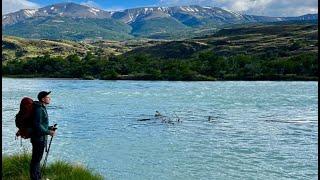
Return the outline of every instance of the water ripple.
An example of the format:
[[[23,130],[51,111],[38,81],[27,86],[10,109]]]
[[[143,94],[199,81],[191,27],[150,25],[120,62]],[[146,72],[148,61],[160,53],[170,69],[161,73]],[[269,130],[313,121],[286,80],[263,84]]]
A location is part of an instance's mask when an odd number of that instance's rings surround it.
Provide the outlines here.
[[[35,97],[39,89],[52,89],[52,104],[48,108],[51,123],[58,123],[58,133],[53,143],[52,155],[50,161],[57,159],[63,159],[74,162],[84,164],[103,174],[108,179],[210,179],[317,179],[318,146],[318,112],[317,83],[309,82],[181,82],[125,81],[101,81],[25,79],[5,79],[3,81],[3,113],[2,130],[3,154],[8,154],[20,151],[19,142],[13,141],[16,128],[12,119],[17,111],[21,96]],[[156,110],[174,120],[178,117],[183,121],[180,123],[169,124],[153,117]],[[26,146],[30,148],[30,143],[25,142]],[[150,119],[142,122],[138,119]]]

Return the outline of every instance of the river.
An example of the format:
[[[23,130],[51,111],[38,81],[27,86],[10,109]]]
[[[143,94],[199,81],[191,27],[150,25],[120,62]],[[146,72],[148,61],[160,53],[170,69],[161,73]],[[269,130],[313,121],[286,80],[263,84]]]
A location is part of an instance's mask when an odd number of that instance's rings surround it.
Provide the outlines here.
[[[19,140],[15,140],[14,135],[16,131],[14,116],[18,111],[20,100],[25,96],[36,98],[38,92],[44,90],[51,90],[52,103],[48,106],[48,111],[50,124],[58,123],[57,136],[53,139],[48,162],[63,160],[78,164],[82,164],[95,171],[100,173],[107,179],[141,180],[146,179],[177,180],[210,179],[317,179],[318,171],[318,82],[226,81],[211,82],[123,81],[83,80],[2,78],[2,154],[10,154],[21,152],[25,149],[30,150],[30,144],[28,140],[24,140],[21,148]],[[159,111],[164,117],[154,118],[155,111]]]

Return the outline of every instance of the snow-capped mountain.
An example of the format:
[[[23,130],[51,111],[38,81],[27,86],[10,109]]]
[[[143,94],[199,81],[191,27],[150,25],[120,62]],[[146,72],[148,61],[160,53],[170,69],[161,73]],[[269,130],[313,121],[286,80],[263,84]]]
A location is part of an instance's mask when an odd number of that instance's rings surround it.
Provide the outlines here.
[[[32,37],[37,38],[46,34],[54,33],[55,37],[60,37],[62,32],[69,33],[66,37],[71,36],[77,36],[75,38],[85,39],[88,34],[93,34],[92,32],[99,34],[99,37],[106,37],[105,33],[113,34],[112,37],[121,32],[126,34],[120,35],[124,37],[131,36],[136,36],[151,37],[160,35],[176,34],[182,31],[193,31],[194,28],[213,29],[218,29],[225,25],[236,24],[262,22],[299,21],[318,20],[318,14],[309,14],[297,17],[275,17],[248,15],[238,13],[215,7],[204,7],[196,5],[168,7],[144,7],[112,12],[105,11],[101,9],[91,7],[74,3],[60,3],[37,9],[26,9],[8,14],[2,16],[2,29],[4,34],[19,35],[23,34],[24,37]],[[49,32],[44,32],[50,28]],[[83,34],[84,30],[88,33]],[[79,19],[77,22],[73,19]]]
[[[146,19],[159,18],[168,17],[172,17],[183,23],[187,25],[192,24],[192,25],[197,24],[201,24],[201,20],[210,20],[215,21],[218,23],[230,23],[240,21],[245,21],[245,16],[240,14],[224,10],[220,8],[214,7],[203,7],[195,5],[187,6],[165,7],[149,7],[130,9],[125,10],[121,12],[116,12],[112,14],[113,18],[120,20],[126,23],[132,23]]]
[[[204,7],[196,5],[168,7],[146,7],[127,9],[122,11],[108,12],[100,9],[74,3],[60,3],[52,5],[37,9],[26,9],[16,12],[8,14],[2,16],[2,23],[4,26],[13,24],[27,19],[33,17],[54,16],[58,16],[78,18],[100,18],[100,19],[113,17],[113,18],[129,24],[146,19],[170,17],[174,18],[186,25],[200,25],[208,22],[222,24],[229,24],[245,22],[262,22],[292,20],[314,20],[318,19],[318,14],[312,14],[296,17],[272,17],[262,16],[246,15],[226,10],[216,7]]]
[[[65,17],[82,18],[97,18],[101,19],[106,18],[110,18],[111,16],[110,12],[108,12],[95,8],[77,4],[75,3],[58,3],[60,4],[56,4],[37,9],[24,9],[17,12],[12,13],[2,16],[2,24],[3,26],[10,25],[26,20],[29,18],[36,17],[57,16]]]

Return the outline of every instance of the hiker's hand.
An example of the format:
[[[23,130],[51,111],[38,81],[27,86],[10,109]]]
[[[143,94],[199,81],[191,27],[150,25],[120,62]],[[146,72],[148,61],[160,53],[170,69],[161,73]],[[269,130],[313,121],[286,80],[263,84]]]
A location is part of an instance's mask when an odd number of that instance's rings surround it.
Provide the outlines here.
[[[50,130],[49,132],[50,136],[55,136],[56,132],[54,130]]]
[[[49,129],[50,130],[54,130],[58,129],[54,126],[49,126],[48,130]]]

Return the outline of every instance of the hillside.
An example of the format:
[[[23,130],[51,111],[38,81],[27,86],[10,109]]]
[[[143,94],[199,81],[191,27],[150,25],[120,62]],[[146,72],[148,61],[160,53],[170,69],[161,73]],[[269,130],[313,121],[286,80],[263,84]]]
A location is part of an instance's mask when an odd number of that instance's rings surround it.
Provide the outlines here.
[[[46,54],[49,54],[53,56],[62,56],[64,57],[71,54],[75,54],[84,55],[87,50],[91,47],[90,45],[64,40],[31,40],[17,37],[9,36],[2,36],[2,61],[11,60],[18,58],[20,59],[24,59],[27,57],[35,57]]]
[[[143,54],[165,58],[183,58],[195,56],[200,50],[211,51],[220,56],[231,56],[240,54],[274,56],[287,57],[297,55],[304,52],[318,52],[318,29],[317,25],[311,24],[287,24],[283,25],[273,24],[267,25],[250,25],[223,29],[214,34],[181,41],[175,41],[165,42],[149,47],[139,48],[127,53],[128,55],[139,54]]]
[[[142,40],[118,41],[87,41],[81,42],[41,40],[30,40],[12,37],[3,37],[3,75],[43,77],[67,77],[93,79],[129,79],[170,80],[317,80],[318,62],[318,26],[312,23],[300,23],[272,24],[243,25],[225,28],[214,34],[176,41],[146,39]],[[26,61],[15,60],[16,56],[19,59],[26,59]],[[41,68],[45,64],[45,69]]]
[[[96,55],[104,56],[117,55],[122,54],[136,48],[144,46],[150,46],[158,43],[162,41],[143,40],[143,39],[138,40],[116,41],[106,41],[108,40],[94,41],[88,40],[81,42],[65,40],[31,39],[22,38],[13,36],[2,36],[2,61],[31,58],[41,56],[48,54],[52,57],[58,57],[56,56],[66,57],[73,54],[76,54],[82,57],[89,51]]]
[[[75,53],[82,56],[88,51],[94,52],[99,52],[105,55],[112,54],[117,55],[125,53],[127,55],[142,54],[149,55],[161,58],[178,58],[183,59],[195,56],[200,52],[209,50],[215,52],[215,54],[223,56],[230,56],[240,54],[278,56],[284,57],[288,56],[297,55],[304,52],[318,52],[318,29],[317,25],[310,23],[306,24],[275,24],[241,25],[223,29],[210,35],[202,36],[184,40],[176,41],[168,41],[161,40],[155,41],[146,39],[144,40],[108,41],[103,40],[97,41],[89,41],[79,42],[63,40],[31,40],[10,36],[3,36],[3,42],[2,46],[3,50],[3,60],[18,58],[33,57],[48,53],[53,56],[59,55],[66,56]]]

